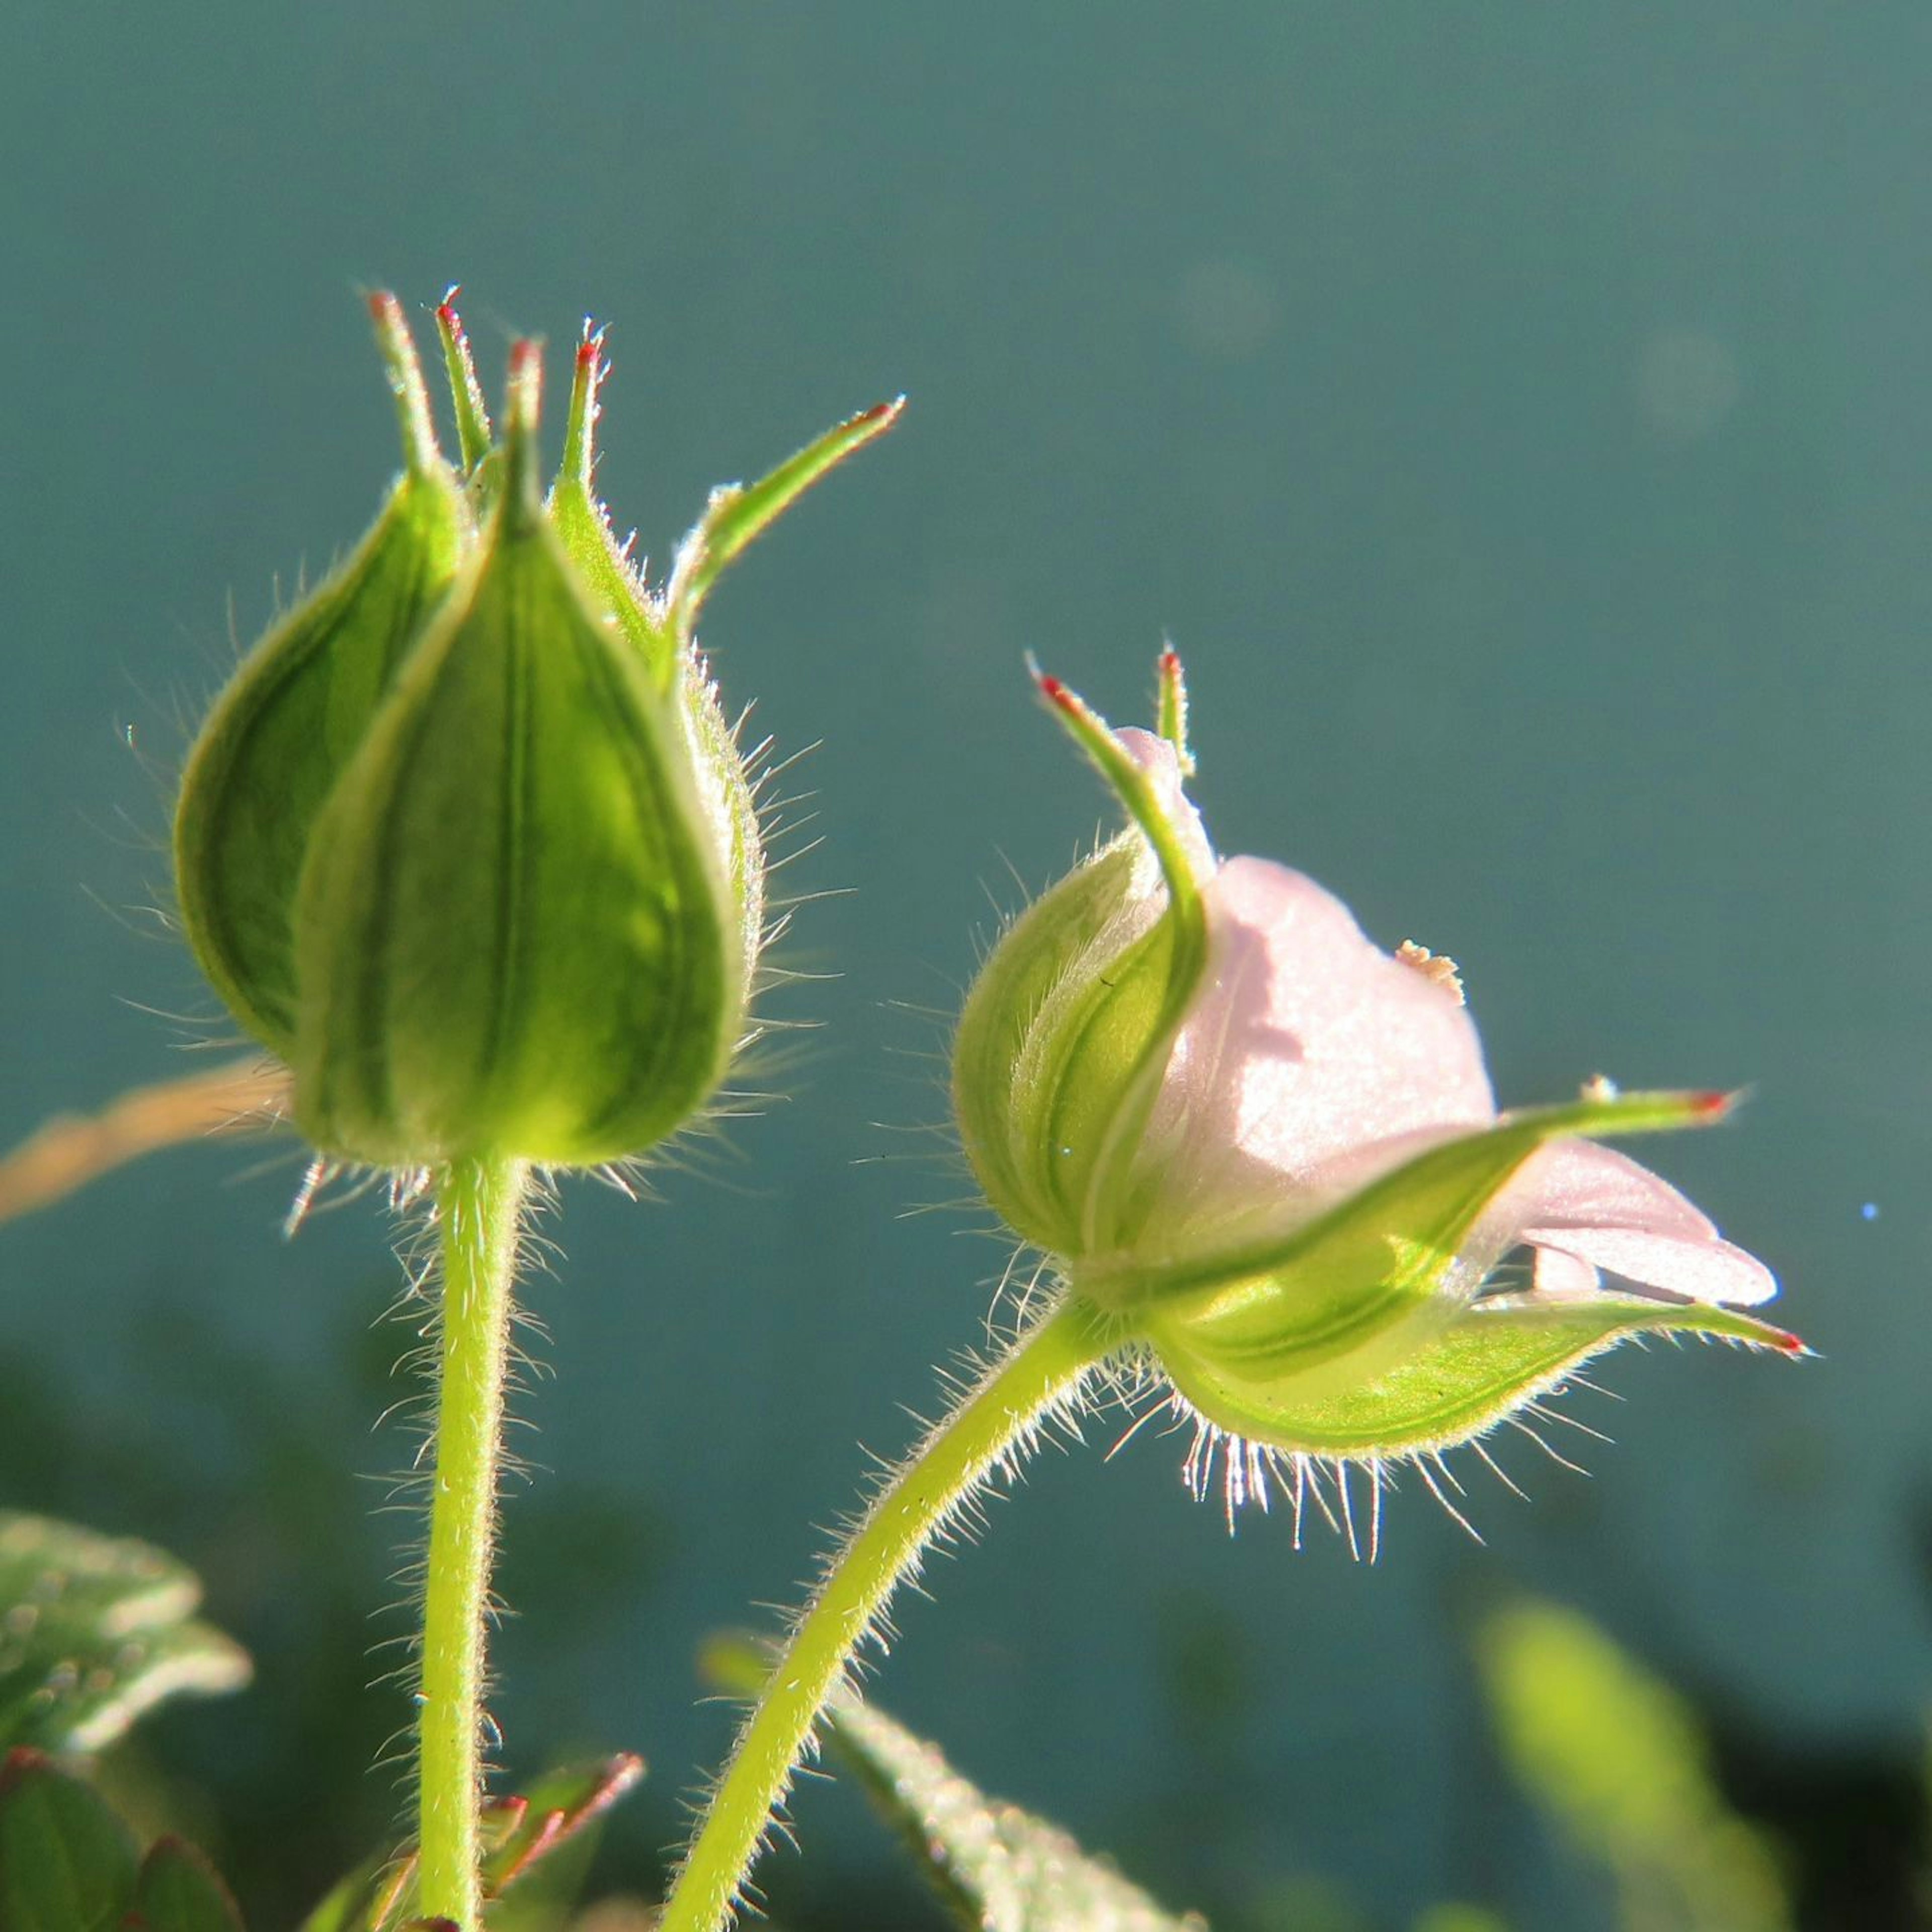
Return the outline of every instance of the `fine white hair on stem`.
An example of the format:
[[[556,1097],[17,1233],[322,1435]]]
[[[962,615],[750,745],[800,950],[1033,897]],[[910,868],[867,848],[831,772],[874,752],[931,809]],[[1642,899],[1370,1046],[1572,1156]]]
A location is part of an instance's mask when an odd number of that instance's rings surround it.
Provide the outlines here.
[[[745,1723],[704,1805],[704,1822],[679,1865],[664,1922],[679,1932],[710,1931],[747,1901],[746,1873],[768,1839],[795,1776],[817,1751],[820,1724],[828,1705],[855,1691],[873,1656],[888,1650],[893,1635],[890,1605],[902,1585],[915,1587],[931,1551],[975,1536],[985,1525],[984,1502],[996,1483],[1013,1484],[1038,1445],[1060,1432],[1074,1436],[1091,1377],[1108,1352],[1106,1336],[1078,1307],[1063,1301],[1016,1335],[991,1360],[968,1358],[962,1379],[941,1376],[950,1404],[903,1460],[874,1478],[864,1506],[824,1558],[805,1603],[790,1621],[784,1655]]]

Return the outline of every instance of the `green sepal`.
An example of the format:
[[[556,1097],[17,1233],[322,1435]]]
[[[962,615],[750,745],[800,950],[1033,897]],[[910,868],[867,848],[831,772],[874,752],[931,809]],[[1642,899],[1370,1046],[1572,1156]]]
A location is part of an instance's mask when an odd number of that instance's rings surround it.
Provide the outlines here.
[[[600,336],[589,335],[580,344],[576,357],[562,461],[548,500],[550,517],[566,553],[577,568],[589,601],[604,611],[638,654],[660,691],[672,690],[678,675],[679,646],[674,629],[614,538],[606,508],[593,488],[597,390],[606,372]]]
[[[1136,1159],[1176,1039],[1207,966],[1205,904],[1178,826],[1172,823],[1152,781],[1101,718],[1058,680],[1035,673],[1042,696],[1115,795],[1133,827],[1046,893],[1000,939],[970,992],[953,1046],[953,1102],[966,1149],[991,1203],[1022,1237],[1069,1261],[1118,1246],[1128,1239],[1135,1214]],[[1147,875],[1148,859],[1159,868],[1157,884]]]
[[[1104,1109],[1103,1123],[1093,1137],[1076,1254],[1103,1251],[1130,1240],[1136,1205],[1130,1192],[1137,1178],[1137,1156],[1158,1098],[1172,1053],[1206,969],[1209,943],[1204,900],[1181,826],[1171,817],[1156,782],[1102,718],[1062,682],[1033,668],[1042,699],[1112,791],[1154,857],[1166,895],[1153,950],[1160,952],[1159,998],[1132,1058],[1114,1075],[1109,1090],[1090,1096]]]
[[[1184,778],[1193,776],[1197,766],[1189,740],[1189,705],[1184,667],[1178,652],[1170,646],[1164,649],[1156,664],[1156,733],[1174,748],[1179,769]]]
[[[466,476],[473,476],[489,454],[494,444],[490,423],[468,338],[453,302],[460,288],[452,286],[436,310],[436,322],[458,434],[462,468]]]
[[[472,528],[457,481],[429,442],[405,442],[411,460],[374,525],[348,560],[274,627],[239,667],[189,752],[173,832],[177,899],[183,928],[199,962],[232,1012],[256,1039],[284,1059],[292,1052],[296,993],[292,936],[293,904],[304,855],[320,814],[406,657],[450,586]],[[417,415],[422,380],[410,356],[408,379],[392,375],[407,432]],[[426,403],[419,405],[422,436],[428,437]]]
[[[1407,1355],[1364,1381],[1347,1382],[1320,1370],[1300,1372],[1192,1347],[1185,1330],[1164,1331],[1156,1346],[1164,1372],[1197,1412],[1228,1433],[1286,1451],[1357,1459],[1430,1453],[1480,1435],[1618,1341],[1643,1333],[1720,1336],[1793,1353],[1792,1340],[1783,1331],[1730,1308],[1700,1304],[1679,1305],[1638,1297],[1603,1294],[1572,1301],[1478,1300]]]
[[[644,1150],[685,1123],[711,1095],[739,1039],[746,994],[743,950],[724,871],[724,832],[701,795],[677,706],[657,689],[636,652],[591,602],[534,492],[536,364],[532,349],[513,363],[505,492],[478,558],[419,644],[316,829],[297,902],[298,970],[304,996],[294,1060],[297,1121],[323,1151],[373,1163],[416,1165],[483,1154],[592,1165]]]
[[[765,864],[761,829],[754,788],[731,726],[701,654],[680,641],[660,601],[652,595],[613,534],[607,509],[593,490],[597,390],[607,370],[600,334],[587,334],[578,349],[562,462],[548,503],[551,523],[592,605],[603,611],[636,653],[656,689],[676,695],[683,710],[700,788],[729,836],[725,868],[738,912],[746,984],[754,976],[765,924]]]
[[[1526,1311],[1530,1381],[1544,1373],[1540,1348],[1592,1353],[1633,1326],[1695,1328],[1766,1340],[1782,1333],[1708,1306],[1593,1298],[1576,1308],[1622,1312],[1604,1330],[1540,1328],[1545,1308],[1504,1302],[1471,1307],[1510,1238],[1509,1229],[1480,1226],[1488,1205],[1537,1148],[1557,1138],[1691,1127],[1718,1118],[1724,1103],[1712,1094],[1660,1093],[1621,1096],[1514,1114],[1491,1129],[1440,1143],[1280,1240],[1162,1266],[1076,1274],[1076,1286],[1100,1305],[1120,1311],[1206,1418],[1228,1431],[1282,1443],[1292,1415],[1329,1416],[1334,1404],[1366,1401],[1363,1453],[1374,1452],[1373,1436],[1414,1394],[1406,1382],[1391,1384],[1387,1415],[1363,1392],[1432,1358],[1438,1345],[1450,1348],[1450,1388],[1473,1374],[1468,1401],[1479,1410],[1490,1389],[1485,1354],[1472,1363],[1460,1348],[1463,1331],[1489,1323],[1492,1339],[1511,1334],[1510,1317]],[[1510,1372],[1514,1358],[1507,1348],[1495,1355],[1498,1378]]]
[[[964,1147],[990,1203],[1020,1237],[1056,1255],[1077,1256],[1086,1244],[1082,1223],[1096,1162],[1124,1089],[1160,1023],[1169,950],[1158,903],[1138,898],[1132,890],[1140,851],[1125,838],[1104,848],[1030,906],[997,944],[970,992],[954,1039],[952,1100]]]
[[[894,426],[904,411],[904,397],[868,409],[834,427],[752,486],[724,485],[713,490],[704,514],[680,548],[666,592],[665,606],[673,633],[681,644],[689,638],[702,605],[718,578],[743,550],[800,496],[840,462]]]

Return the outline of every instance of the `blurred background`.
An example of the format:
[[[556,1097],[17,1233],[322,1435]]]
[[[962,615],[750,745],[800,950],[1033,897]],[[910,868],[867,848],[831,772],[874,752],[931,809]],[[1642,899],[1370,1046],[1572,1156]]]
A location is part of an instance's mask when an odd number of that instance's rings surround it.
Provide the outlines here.
[[[1922,8],[11,3],[0,15],[0,1140],[193,1063],[213,1004],[152,910],[164,902],[170,775],[239,643],[357,536],[395,464],[389,406],[357,296],[372,284],[426,307],[460,280],[493,388],[514,332],[563,345],[587,313],[611,326],[602,481],[620,526],[667,556],[706,490],[764,470],[836,417],[904,390],[907,420],[776,531],[710,607],[718,670],[797,766],[822,842],[785,874],[806,907],[784,1015],[818,1023],[782,1078],[788,1098],[634,1207],[589,1184],[566,1190],[561,1259],[530,1286],[553,1376],[520,1399],[536,1466],[508,1508],[504,1762],[523,1774],[585,1744],[644,1750],[646,1792],[613,1825],[609,1882],[643,1888],[730,1714],[695,1704],[704,1634],[789,1601],[868,1466],[930,1408],[933,1365],[979,1337],[1002,1257],[929,1133],[942,1120],[945,1018],[977,944],[1099,824],[1098,790],[1033,706],[1021,666],[1034,650],[1118,720],[1146,701],[1170,635],[1195,695],[1199,796],[1222,849],[1280,856],[1342,892],[1385,944],[1415,938],[1461,962],[1502,1094],[1552,1100],[1600,1070],[1626,1084],[1749,1085],[1736,1126],[1651,1151],[1786,1282],[1788,1318],[1825,1358],[1800,1368],[1716,1351],[1625,1351],[1568,1408],[1616,1446],[1565,1432],[1587,1479],[1504,1445],[1527,1508],[1479,1467],[1466,1505],[1479,1548],[1413,1480],[1370,1568],[1321,1536],[1196,1506],[1178,1479],[1181,1445],[1144,1433],[1039,1465],[989,1534],[906,1606],[880,1696],[980,1783],[1058,1817],[1174,1904],[1251,1928],[1406,1926],[1432,1900],[1471,1899],[1526,1928],[1609,1924],[1616,1906],[1516,1794],[1482,1714],[1468,1619],[1513,1587],[1582,1611],[1694,1700],[1734,1801],[1784,1846],[1807,1924],[1909,1923],[1931,1696],[1932,1417],[1926,1403],[1932,19]],[[399,1804],[394,1772],[364,1774],[407,1708],[380,1687],[408,1520],[382,1514],[408,1325],[374,1202],[318,1215],[291,1244],[294,1153],[230,1142],[156,1157],[0,1234],[0,1496],[176,1550],[206,1576],[216,1620],[254,1650],[254,1688],[170,1714],[145,1748],[266,1925],[280,1923],[378,1836]],[[930,1923],[849,1792],[809,1786],[765,1879],[796,1926]]]

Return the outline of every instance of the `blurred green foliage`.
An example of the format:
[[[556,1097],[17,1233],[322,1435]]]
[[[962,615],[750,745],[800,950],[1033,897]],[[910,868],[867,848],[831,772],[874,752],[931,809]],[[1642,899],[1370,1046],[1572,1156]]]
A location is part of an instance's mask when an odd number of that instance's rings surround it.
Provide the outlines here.
[[[202,1597],[200,1580],[172,1557],[133,1539],[110,1539],[53,1520],[0,1510],[0,1747],[33,1746],[50,1750],[98,1751],[118,1739],[142,1713],[177,1694],[217,1694],[245,1684],[250,1669],[246,1652],[222,1633],[192,1616]]]
[[[1511,1768],[1534,1800],[1582,1852],[1604,1862],[1615,1876],[1622,1932],[1792,1932],[1792,1904],[1779,1861],[1766,1834],[1738,1816],[1716,1784],[1705,1733],[1687,1700],[1628,1657],[1585,1617],[1555,1605],[1522,1600],[1493,1612],[1481,1626],[1476,1649],[1496,1732]]]
[[[336,1445],[411,1390],[395,1371],[412,1337],[401,1324],[346,1319],[335,1348],[299,1370],[248,1354],[225,1335],[172,1309],[154,1309],[128,1343],[151,1371],[154,1412],[121,1420],[87,1409],[29,1355],[0,1346],[0,1500],[188,1550],[223,1618],[256,1661],[256,1684],[247,1696],[161,1713],[102,1766],[102,1782],[120,1808],[151,1831],[178,1828],[206,1846],[255,1926],[292,1925],[371,1846],[393,1838],[398,1786],[380,1770],[409,1714],[402,1687],[383,1682],[404,1660],[393,1643],[406,1619],[370,1612],[407,1601],[396,1573],[418,1531],[414,1510],[372,1511],[386,1496],[407,1498],[400,1477],[358,1483],[337,1460]],[[502,1575],[506,1595],[563,1644],[590,1633],[614,1604],[635,1604],[656,1575],[657,1538],[651,1517],[586,1486],[548,1482],[510,1499],[514,1526]],[[667,1798],[625,1834],[621,1874],[653,1886],[676,1824]],[[370,1438],[367,1474],[406,1468],[416,1446],[407,1405]],[[536,1734],[532,1748],[561,1751],[572,1740]],[[171,1445],[166,1458],[152,1452],[158,1429]]]

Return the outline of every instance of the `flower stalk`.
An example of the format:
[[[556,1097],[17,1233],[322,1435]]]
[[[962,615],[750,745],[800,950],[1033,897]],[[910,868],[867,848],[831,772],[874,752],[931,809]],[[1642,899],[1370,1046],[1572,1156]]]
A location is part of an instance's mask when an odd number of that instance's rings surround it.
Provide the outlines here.
[[[872,1502],[853,1534],[832,1558],[744,1726],[671,1890],[658,1932],[718,1932],[742,1898],[750,1868],[826,1706],[847,1679],[856,1652],[873,1630],[899,1583],[916,1574],[926,1547],[997,1468],[1016,1466],[1050,1415],[1076,1407],[1087,1379],[1110,1354],[1117,1339],[1112,1325],[1082,1300],[1064,1300],[1020,1336],[922,1442]]]
[[[453,1162],[443,1174],[438,1195],[442,1292],[430,1538],[424,1600],[418,1721],[420,1904],[424,1914],[448,1918],[468,1932],[482,1925],[479,1883],[489,1584],[496,1531],[505,1392],[520,1217],[528,1180],[523,1162],[485,1156]]]

